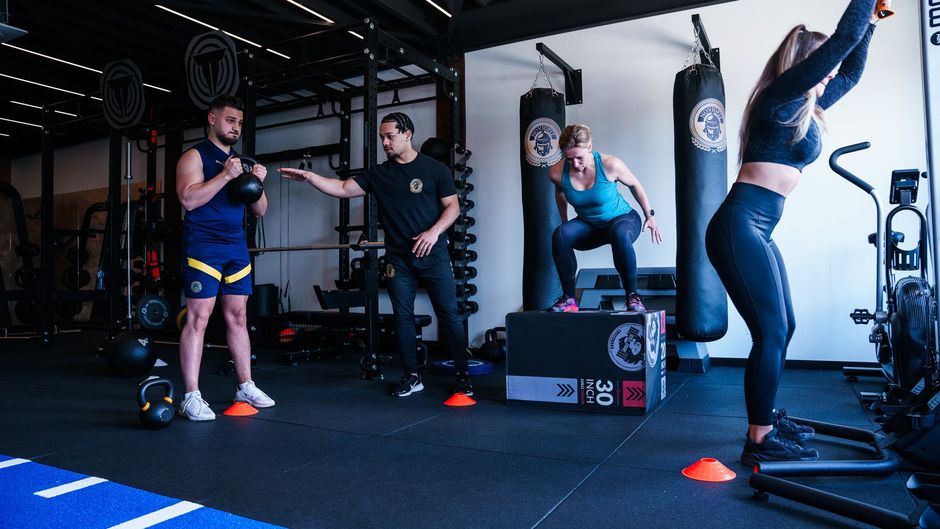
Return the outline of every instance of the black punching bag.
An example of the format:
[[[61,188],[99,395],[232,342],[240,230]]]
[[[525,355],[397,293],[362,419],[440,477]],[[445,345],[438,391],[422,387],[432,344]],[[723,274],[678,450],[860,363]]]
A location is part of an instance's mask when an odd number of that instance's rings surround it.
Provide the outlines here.
[[[555,189],[548,177],[549,168],[563,157],[558,142],[565,119],[565,106],[564,95],[549,88],[534,88],[520,98],[521,163],[522,205],[524,226],[523,291],[523,310],[541,310],[549,307],[562,292],[560,282],[552,257],[552,234],[561,221],[555,200]]]
[[[706,253],[705,232],[711,218],[727,194],[727,161],[724,87],[720,71],[712,65],[696,64],[681,71],[676,75],[674,87],[674,124],[675,142],[677,254],[676,259],[677,289],[676,312],[676,326],[680,335],[687,340],[705,342],[720,339],[727,332],[727,294]]]

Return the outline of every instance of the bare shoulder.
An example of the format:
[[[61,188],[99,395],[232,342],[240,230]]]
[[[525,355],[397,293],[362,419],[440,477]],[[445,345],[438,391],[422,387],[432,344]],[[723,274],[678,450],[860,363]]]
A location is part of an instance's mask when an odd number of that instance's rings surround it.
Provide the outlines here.
[[[560,183],[563,171],[565,161],[566,160],[562,159],[552,165],[548,172],[549,179],[556,183]]]
[[[603,165],[609,179],[612,180],[617,178],[623,175],[629,171],[624,161],[617,156],[601,153],[601,157]]]
[[[183,153],[178,162],[177,169],[177,178],[198,179],[203,179],[203,170],[201,157],[196,149],[191,149]]]

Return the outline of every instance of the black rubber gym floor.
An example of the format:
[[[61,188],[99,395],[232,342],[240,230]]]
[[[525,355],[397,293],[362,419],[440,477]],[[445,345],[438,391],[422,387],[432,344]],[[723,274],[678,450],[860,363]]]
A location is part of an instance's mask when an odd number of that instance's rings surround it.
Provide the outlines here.
[[[425,376],[426,391],[401,399],[389,397],[387,386],[401,375],[397,367],[386,368],[388,381],[361,381],[355,357],[304,361],[298,368],[280,365],[277,353],[260,353],[253,379],[277,401],[277,406],[245,419],[221,416],[234,394],[234,375],[215,375],[227,352],[211,350],[204,359],[201,390],[220,418],[211,423],[193,423],[177,418],[167,430],[147,431],[138,428],[135,396],[137,379],[115,378],[93,349],[95,336],[65,335],[47,352],[30,342],[0,342],[0,454],[89,475],[261,521],[292,528],[557,528],[586,527],[726,528],[867,527],[857,523],[776,497],[765,503],[753,501],[747,481],[750,471],[737,461],[745,432],[741,368],[714,367],[704,376],[668,372],[668,398],[660,408],[644,417],[555,411],[505,402],[502,373],[474,378],[479,404],[468,408],[445,408],[453,380],[445,377]],[[778,400],[792,415],[862,427],[874,426],[856,398],[856,391],[877,389],[877,382],[848,383],[838,371],[786,370]],[[916,505],[904,489],[903,475],[875,478],[804,478],[799,481],[897,511],[909,512]],[[702,457],[716,457],[738,474],[732,482],[713,484],[685,479],[680,470]],[[824,458],[859,458],[859,450],[819,438],[814,443]],[[175,349],[166,348],[160,356],[171,365],[153,370],[182,389]],[[18,506],[0,504],[0,512]]]

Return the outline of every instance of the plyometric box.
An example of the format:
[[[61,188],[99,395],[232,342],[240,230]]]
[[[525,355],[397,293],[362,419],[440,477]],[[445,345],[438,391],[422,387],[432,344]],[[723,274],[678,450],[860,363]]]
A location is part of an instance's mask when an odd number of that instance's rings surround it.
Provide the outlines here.
[[[666,396],[666,363],[665,314],[661,311],[623,313],[594,311],[574,313],[525,312],[507,314],[507,400],[544,404],[562,409],[642,415],[654,409]]]

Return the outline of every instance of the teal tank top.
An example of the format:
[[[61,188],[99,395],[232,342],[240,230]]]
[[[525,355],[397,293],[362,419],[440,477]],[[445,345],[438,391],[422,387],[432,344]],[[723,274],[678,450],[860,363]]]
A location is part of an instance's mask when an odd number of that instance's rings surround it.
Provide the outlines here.
[[[565,160],[561,184],[562,190],[567,201],[574,209],[578,218],[592,225],[604,225],[612,219],[630,212],[632,208],[618,191],[618,185],[616,181],[612,182],[607,179],[600,153],[594,151],[593,155],[594,159],[596,176],[594,185],[588,189],[582,191],[572,188],[569,172],[569,163]]]

